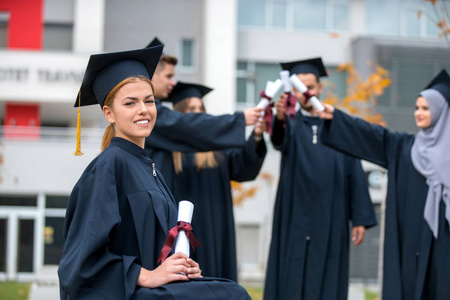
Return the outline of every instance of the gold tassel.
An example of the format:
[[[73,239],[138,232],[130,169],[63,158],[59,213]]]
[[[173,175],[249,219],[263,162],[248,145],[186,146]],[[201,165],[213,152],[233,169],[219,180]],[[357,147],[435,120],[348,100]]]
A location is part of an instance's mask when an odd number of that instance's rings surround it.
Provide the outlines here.
[[[78,111],[77,128],[77,132],[76,145],[76,149],[74,153],[72,153],[76,156],[81,156],[84,154],[81,150],[81,124],[80,115],[81,109],[80,111],[81,93],[81,89],[79,92],[79,106]]]

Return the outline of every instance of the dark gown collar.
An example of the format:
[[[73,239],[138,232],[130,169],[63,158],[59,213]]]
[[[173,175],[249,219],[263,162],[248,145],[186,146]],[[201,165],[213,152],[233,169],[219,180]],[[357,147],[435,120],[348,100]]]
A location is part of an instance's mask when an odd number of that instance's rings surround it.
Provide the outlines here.
[[[151,162],[151,160],[146,151],[142,148],[134,143],[123,138],[117,137],[115,137],[111,139],[110,146],[116,146],[136,156],[141,159]]]

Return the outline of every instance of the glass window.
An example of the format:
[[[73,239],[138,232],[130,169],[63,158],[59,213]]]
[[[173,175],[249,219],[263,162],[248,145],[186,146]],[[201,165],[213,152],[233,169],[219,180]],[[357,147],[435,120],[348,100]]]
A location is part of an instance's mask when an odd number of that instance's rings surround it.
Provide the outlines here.
[[[246,103],[247,101],[246,97],[247,91],[247,87],[246,89],[247,82],[246,78],[237,78],[237,93],[236,98],[238,103]]]
[[[45,245],[44,252],[44,264],[47,265],[49,264],[54,265],[59,263],[62,253],[64,241],[63,235],[64,221],[64,217],[45,217],[44,241]]]
[[[273,16],[272,20],[273,24],[272,23],[273,27],[281,28],[285,28],[287,25],[287,17],[286,19],[287,13],[287,5],[286,0],[273,0],[272,8]]]
[[[405,34],[408,36],[420,36],[420,20],[418,17],[418,9],[406,9],[402,12],[404,16],[404,22],[406,22],[402,25],[405,27]]]
[[[346,82],[347,75],[344,71],[339,72],[336,67],[327,67],[326,68],[328,76],[320,79],[322,86],[322,93],[320,99],[325,99],[328,93],[332,93],[332,94],[337,96],[339,99],[343,99],[346,95],[346,91],[347,87]]]
[[[348,13],[349,15],[349,10],[348,5],[341,4],[339,5],[334,5],[333,12],[333,29],[336,30],[348,30],[349,26],[348,22],[349,18]]]
[[[326,30],[326,0],[293,0],[294,28],[299,29]]]
[[[366,5],[367,27],[368,32],[374,34],[384,34],[391,35],[399,33],[399,4],[397,1],[387,0],[366,0]]]
[[[19,243],[17,251],[17,270],[20,272],[33,272],[34,248],[34,231],[35,221],[27,219],[19,219]]]
[[[37,204],[37,198],[32,196],[0,196],[0,206],[36,206]]]
[[[46,50],[72,50],[73,28],[73,24],[45,24],[44,28],[43,41],[43,48]]]
[[[260,92],[265,89],[267,81],[274,81],[280,77],[280,72],[282,69],[278,63],[256,63],[255,68],[255,93],[251,102],[255,104],[260,100]],[[276,100],[282,91],[280,88],[280,92],[274,96],[274,100]]]
[[[60,208],[64,209],[68,206],[67,205],[69,198],[68,196],[48,196],[47,194],[46,199],[46,208]]]
[[[184,67],[193,67],[194,65],[194,41],[191,39],[183,39],[181,49],[182,47],[182,52],[180,65]]]
[[[8,27],[9,17],[9,13],[4,12],[0,12],[0,48],[6,48],[7,46]]]
[[[266,6],[265,8],[266,3],[265,1],[257,0],[238,0],[238,22],[239,26],[256,26],[263,27],[265,24],[265,16]]]
[[[6,264],[7,246],[6,248],[7,242],[7,227],[8,223],[6,219],[0,219],[0,272],[6,272]]]

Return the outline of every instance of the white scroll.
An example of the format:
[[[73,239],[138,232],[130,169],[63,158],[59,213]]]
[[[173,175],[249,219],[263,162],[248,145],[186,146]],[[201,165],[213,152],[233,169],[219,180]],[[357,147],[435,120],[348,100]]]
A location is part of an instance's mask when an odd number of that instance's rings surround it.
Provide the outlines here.
[[[306,86],[303,83],[297,76],[298,75],[294,74],[290,76],[290,80],[293,86],[302,93],[304,94],[308,92],[308,90]],[[324,107],[317,97],[313,96],[312,95],[309,99],[309,100],[314,107],[318,110],[320,111],[324,111],[325,108]]]
[[[179,201],[178,210],[178,218],[177,222],[183,221],[181,222],[191,223],[193,214],[194,206],[191,202],[186,200]],[[185,254],[188,258],[190,255],[190,243],[184,231],[180,231],[175,241],[175,248],[174,253],[180,252]]]

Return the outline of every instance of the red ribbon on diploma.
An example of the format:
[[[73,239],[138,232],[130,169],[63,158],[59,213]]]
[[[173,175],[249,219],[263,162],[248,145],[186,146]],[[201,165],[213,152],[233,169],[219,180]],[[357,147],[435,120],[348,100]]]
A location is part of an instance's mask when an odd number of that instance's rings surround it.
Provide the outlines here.
[[[308,100],[312,97],[314,96],[308,91],[310,90],[306,90],[303,94],[305,97],[305,103],[309,101]]]
[[[296,100],[295,96],[290,93],[286,93],[288,96],[287,100],[285,104],[286,109],[289,113],[289,114],[292,119],[295,118],[295,108],[297,100]]]
[[[272,123],[273,115],[272,108],[274,107],[274,103],[272,102],[265,108],[264,113],[264,120],[266,124],[266,132],[268,132],[271,136],[272,132],[271,123]],[[264,90],[263,89],[260,93],[260,96],[270,101],[272,98],[266,95]]]
[[[195,253],[196,246],[202,246],[197,239],[192,231],[193,229],[191,224],[183,221],[179,221],[176,226],[173,227],[169,232],[164,245],[161,251],[158,259],[157,264],[160,262],[164,262],[168,255],[172,250],[174,243],[175,239],[180,231],[184,231]]]

